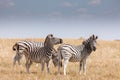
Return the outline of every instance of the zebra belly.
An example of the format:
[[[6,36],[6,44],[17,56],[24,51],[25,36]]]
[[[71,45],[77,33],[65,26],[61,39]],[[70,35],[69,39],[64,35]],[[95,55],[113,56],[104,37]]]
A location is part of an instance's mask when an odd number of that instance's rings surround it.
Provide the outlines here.
[[[39,59],[31,59],[31,61],[37,63],[41,63],[43,61]]]
[[[37,63],[41,63],[48,62],[50,59],[48,57],[44,56],[35,56],[37,57],[33,57],[32,56],[31,61]]]
[[[30,61],[37,63],[41,63],[43,61],[42,56],[38,55],[40,56],[36,55],[32,55],[30,59],[32,60]]]
[[[71,62],[80,62],[82,58],[79,56],[73,56],[68,60]]]

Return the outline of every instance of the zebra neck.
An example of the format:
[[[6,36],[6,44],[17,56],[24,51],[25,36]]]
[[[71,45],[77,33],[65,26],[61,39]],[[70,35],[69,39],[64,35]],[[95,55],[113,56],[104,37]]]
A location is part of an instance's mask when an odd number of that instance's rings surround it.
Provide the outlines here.
[[[52,54],[54,49],[54,48],[47,47],[45,48],[47,52],[47,53]]]
[[[91,46],[84,46],[83,51],[84,52],[88,54],[89,56],[91,54],[92,50],[90,47]]]

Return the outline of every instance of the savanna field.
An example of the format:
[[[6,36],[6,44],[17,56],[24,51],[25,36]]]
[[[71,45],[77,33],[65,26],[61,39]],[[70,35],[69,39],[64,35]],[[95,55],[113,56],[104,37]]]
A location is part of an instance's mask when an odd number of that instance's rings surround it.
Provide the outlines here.
[[[80,76],[79,71],[79,63],[70,63],[69,61],[67,68],[67,76],[64,76],[63,73],[63,68],[61,68],[60,73],[62,74],[58,75],[57,74],[57,67],[54,67],[52,62],[51,61],[50,68],[51,74],[47,74],[46,66],[43,74],[41,74],[41,67],[39,63],[38,67],[36,67],[36,63],[32,64],[30,70],[31,74],[27,74],[26,72],[25,63],[25,58],[23,57],[21,61],[22,65],[23,66],[19,66],[18,63],[13,69],[13,57],[15,56],[15,52],[12,49],[12,47],[16,41],[22,40],[24,39],[0,39],[0,80],[120,80],[120,41],[116,40],[112,41],[100,40],[98,38],[97,43],[97,50],[94,52],[92,52],[87,61],[87,64],[86,75],[81,74]],[[83,39],[63,39],[64,41],[64,43],[68,43],[70,44],[77,45],[82,43]],[[34,41],[38,41],[42,42],[45,40],[43,39],[32,39],[30,38],[26,40]],[[59,46],[55,46],[56,49]]]

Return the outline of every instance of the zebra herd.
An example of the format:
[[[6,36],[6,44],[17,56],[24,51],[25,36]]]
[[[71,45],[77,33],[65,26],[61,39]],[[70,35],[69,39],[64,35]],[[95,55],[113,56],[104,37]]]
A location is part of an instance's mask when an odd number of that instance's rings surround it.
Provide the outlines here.
[[[41,63],[41,72],[45,71],[44,70],[45,63],[47,67],[47,72],[50,73],[50,68],[49,70],[50,65],[49,63],[51,59],[52,61],[54,65],[54,66],[58,66],[58,75],[60,72],[60,67],[62,67],[62,58],[64,61],[64,75],[66,75],[66,70],[68,62],[79,62],[79,67],[80,67],[79,71],[81,75],[81,71],[83,70],[83,73],[86,74],[86,61],[88,57],[91,53],[91,52],[96,50],[96,40],[98,37],[94,35],[90,36],[87,40],[83,41],[82,44],[80,44],[77,46],[69,44],[65,44],[61,38],[54,37],[53,34],[48,34],[50,35],[46,35],[48,36],[46,37],[44,42],[34,42],[28,41],[24,40],[26,41],[21,41],[17,42],[13,45],[13,49],[16,53],[15,57],[14,55],[13,66],[18,62],[19,66],[21,64],[20,61],[23,55],[25,56],[26,62],[25,66],[26,66],[27,73],[30,73],[29,68],[30,70],[30,67],[33,62],[37,63]],[[58,45],[56,44],[61,44],[56,51],[54,48],[54,45]]]

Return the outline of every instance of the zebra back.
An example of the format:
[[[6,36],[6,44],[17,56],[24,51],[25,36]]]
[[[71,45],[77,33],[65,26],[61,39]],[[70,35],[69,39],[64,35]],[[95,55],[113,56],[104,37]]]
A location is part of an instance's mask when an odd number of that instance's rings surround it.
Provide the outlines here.
[[[19,49],[18,48],[19,51],[22,50],[24,51],[25,50],[29,52],[30,53],[35,52],[40,48],[44,46],[44,43],[40,42],[36,42],[28,41],[24,40],[26,41],[20,41],[15,44],[17,44]]]

